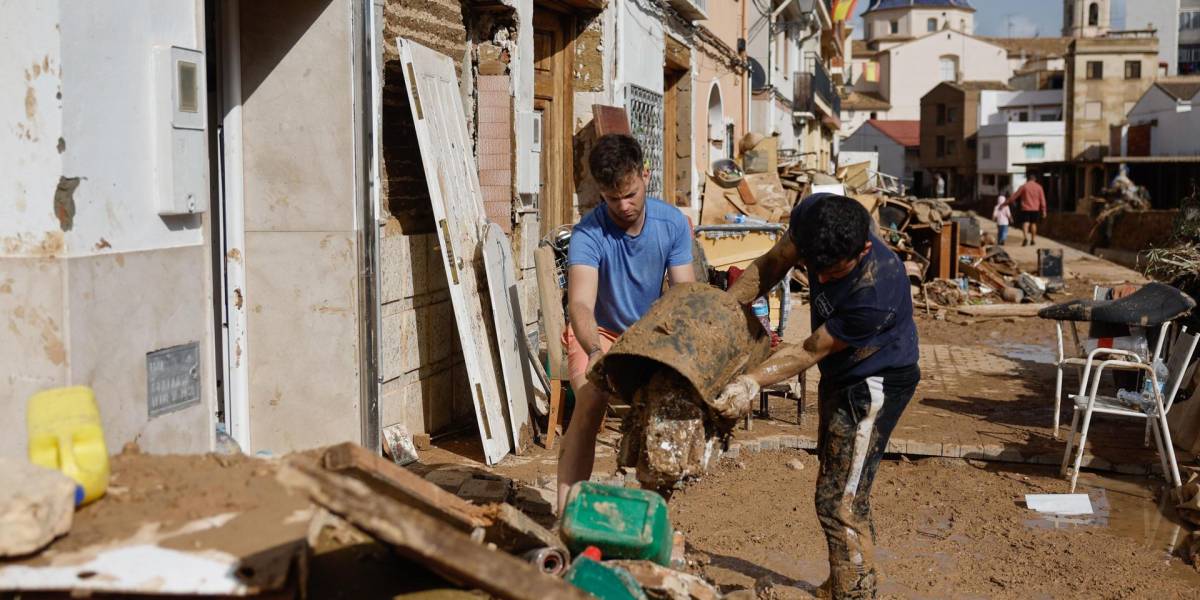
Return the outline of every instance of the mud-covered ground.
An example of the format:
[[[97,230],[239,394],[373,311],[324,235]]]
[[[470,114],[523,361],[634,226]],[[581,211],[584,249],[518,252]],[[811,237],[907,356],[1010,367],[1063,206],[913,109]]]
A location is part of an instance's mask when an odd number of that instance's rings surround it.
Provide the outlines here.
[[[1089,493],[1098,513],[1089,525],[1041,520],[1024,505],[1024,494],[1061,491],[1061,480],[1051,468],[935,458],[915,461],[884,460],[872,493],[881,574],[881,597],[897,598],[1200,598],[1200,575],[1166,552],[1173,538],[1179,543],[1187,532],[1165,517],[1150,498],[1153,492],[1139,480],[1119,480],[1085,477],[1080,489]],[[759,598],[808,598],[827,576],[825,543],[811,502],[819,463],[813,455],[802,451],[752,453],[723,463],[718,470],[676,495],[671,502],[672,523],[686,535],[690,569],[725,589],[754,589]]]

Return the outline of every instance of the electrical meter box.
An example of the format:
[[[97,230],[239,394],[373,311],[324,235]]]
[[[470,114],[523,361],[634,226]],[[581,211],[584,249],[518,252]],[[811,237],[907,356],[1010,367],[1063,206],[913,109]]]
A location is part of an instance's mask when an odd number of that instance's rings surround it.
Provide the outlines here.
[[[154,99],[152,128],[154,165],[153,172],[153,186],[157,212],[163,216],[197,214],[207,210],[209,193],[206,129],[206,84],[204,55],[200,51],[170,46],[155,46],[153,52],[152,76]]]
[[[541,172],[542,141],[543,137],[542,126],[542,112],[517,112],[518,143],[523,145],[517,155],[517,191],[526,208],[536,208],[542,185]]]

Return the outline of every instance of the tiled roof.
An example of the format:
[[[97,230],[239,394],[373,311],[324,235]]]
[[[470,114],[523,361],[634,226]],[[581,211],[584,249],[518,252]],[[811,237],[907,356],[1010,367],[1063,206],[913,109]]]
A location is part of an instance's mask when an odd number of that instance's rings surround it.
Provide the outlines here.
[[[920,120],[873,120],[867,121],[867,124],[871,125],[888,137],[905,147],[916,147],[920,145]]]
[[[1157,81],[1156,85],[1173,98],[1177,100],[1190,100],[1200,93],[1200,77],[1181,77],[1179,78],[1170,78]]]
[[[983,41],[1005,48],[1010,57],[1016,57],[1025,56],[1031,59],[1054,56],[1064,56],[1066,55],[1071,38],[1053,37],[1020,38],[982,37]]]
[[[997,81],[965,81],[961,82],[943,82],[949,85],[964,91],[1006,90],[1010,90],[1008,83]]]
[[[841,105],[842,110],[871,111],[885,111],[891,109],[891,105],[887,101],[877,94],[869,92],[852,92],[843,97]]]
[[[956,8],[970,10],[974,10],[970,5],[967,0],[872,0],[872,1],[866,12],[891,9],[915,7],[937,7]]]

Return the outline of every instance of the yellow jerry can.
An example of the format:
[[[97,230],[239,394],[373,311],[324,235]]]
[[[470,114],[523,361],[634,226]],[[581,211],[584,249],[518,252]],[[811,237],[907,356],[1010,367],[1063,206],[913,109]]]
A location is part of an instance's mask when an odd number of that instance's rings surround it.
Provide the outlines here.
[[[41,466],[59,470],[76,481],[77,485],[76,505],[86,504],[103,496],[107,487],[110,471],[109,460],[98,409],[92,389],[86,385],[45,390],[32,396],[27,407],[28,448],[31,462]]]

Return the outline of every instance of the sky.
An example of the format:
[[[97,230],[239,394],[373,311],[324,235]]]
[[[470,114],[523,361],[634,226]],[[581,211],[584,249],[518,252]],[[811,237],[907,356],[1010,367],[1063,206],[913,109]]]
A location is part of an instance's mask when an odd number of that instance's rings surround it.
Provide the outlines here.
[[[1051,37],[1061,35],[1062,19],[1062,4],[1060,0],[970,0],[971,6],[976,9],[975,22],[976,34],[983,36],[1006,37]],[[1118,29],[1123,26],[1125,0],[1115,0],[1113,6],[1113,26]],[[870,0],[859,0],[855,12],[860,15],[870,5]],[[862,20],[856,19],[856,37],[862,38]]]

